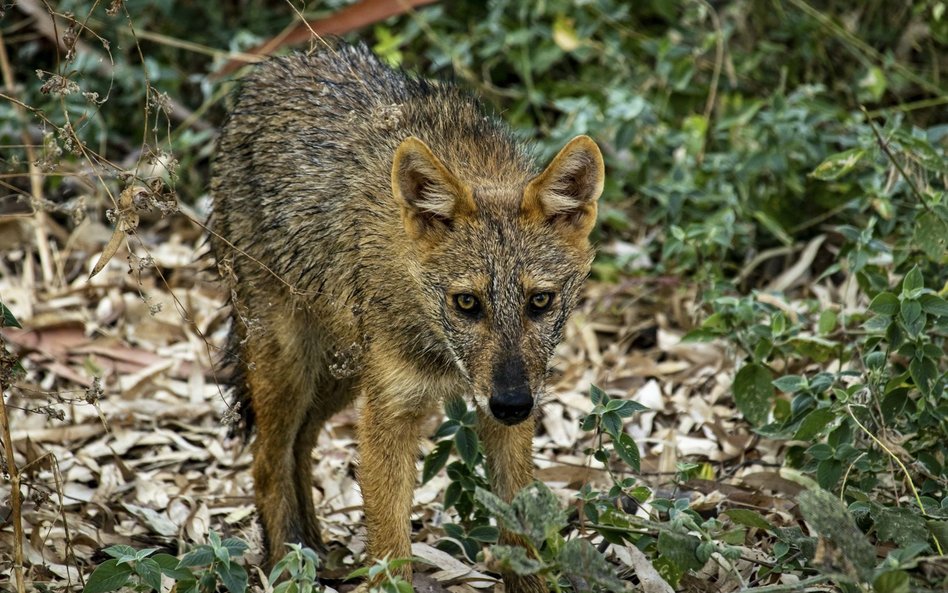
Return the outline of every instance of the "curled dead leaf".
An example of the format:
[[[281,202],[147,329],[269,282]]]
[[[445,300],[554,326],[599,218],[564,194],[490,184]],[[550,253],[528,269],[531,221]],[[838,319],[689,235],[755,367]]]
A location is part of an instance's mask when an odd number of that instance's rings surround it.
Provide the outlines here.
[[[116,219],[114,231],[108,243],[104,249],[89,276],[89,280],[100,272],[116,253],[126,233],[137,229],[140,218],[134,207],[136,203],[149,193],[148,189],[142,186],[128,186],[121,194],[118,201],[118,207],[115,212]]]

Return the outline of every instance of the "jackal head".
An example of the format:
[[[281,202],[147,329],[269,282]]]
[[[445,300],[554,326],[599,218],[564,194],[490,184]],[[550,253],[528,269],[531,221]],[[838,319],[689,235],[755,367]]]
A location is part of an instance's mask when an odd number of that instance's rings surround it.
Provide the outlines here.
[[[574,307],[594,254],[587,238],[596,221],[597,201],[603,189],[604,169],[599,147],[587,136],[578,136],[568,143],[539,175],[510,183],[510,176],[491,176],[490,171],[452,171],[424,142],[412,136],[403,141],[394,157],[392,175],[393,194],[400,205],[405,229],[419,264],[413,272],[421,289],[424,308],[430,315],[430,325],[470,385],[476,405],[504,424],[513,425],[527,418],[544,392],[549,360],[562,336],[568,315]]]

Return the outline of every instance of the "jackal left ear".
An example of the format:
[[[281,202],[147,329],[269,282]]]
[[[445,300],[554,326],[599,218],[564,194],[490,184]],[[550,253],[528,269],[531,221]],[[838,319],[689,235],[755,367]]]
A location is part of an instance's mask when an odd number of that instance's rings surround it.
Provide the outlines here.
[[[454,220],[461,216],[472,214],[475,210],[475,205],[470,191],[434,154],[422,140],[412,136],[405,139],[396,150],[391,173],[393,195],[402,206],[402,217],[407,233],[414,239],[426,238],[432,240],[436,239],[439,233],[450,228]]]
[[[577,238],[585,239],[591,231],[596,221],[597,201],[603,189],[604,179],[604,166],[601,153],[595,142],[585,134],[572,139],[556,156],[542,173],[530,181],[525,190],[521,207],[522,214],[529,217],[542,218],[556,225]]]

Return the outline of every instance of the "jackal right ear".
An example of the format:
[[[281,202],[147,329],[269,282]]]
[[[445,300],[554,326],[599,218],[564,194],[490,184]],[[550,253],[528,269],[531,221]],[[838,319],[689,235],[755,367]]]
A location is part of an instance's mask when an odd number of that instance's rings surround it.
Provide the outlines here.
[[[595,142],[588,136],[581,135],[574,138],[564,146],[543,172],[531,180],[525,189],[520,211],[524,216],[547,221],[565,234],[580,241],[585,241],[595,223],[597,211],[597,201],[603,189],[604,179],[604,166],[601,153]]]
[[[405,139],[395,151],[391,175],[393,195],[401,205],[403,222],[409,236],[414,239],[426,238],[433,239],[433,234],[449,229],[456,218],[474,213],[475,205],[470,190],[436,157],[428,146],[418,138],[412,136]]]

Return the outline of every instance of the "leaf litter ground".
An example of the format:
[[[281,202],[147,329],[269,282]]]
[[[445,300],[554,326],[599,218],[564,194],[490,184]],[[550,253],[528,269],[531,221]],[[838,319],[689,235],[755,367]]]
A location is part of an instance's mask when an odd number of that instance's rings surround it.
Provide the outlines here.
[[[78,590],[109,545],[158,546],[176,554],[191,542],[204,542],[209,529],[249,541],[251,563],[260,563],[261,536],[254,510],[249,447],[229,435],[226,379],[216,362],[228,328],[226,293],[215,277],[200,226],[182,215],[147,224],[129,241],[138,257],[124,258],[124,249],[91,281],[86,278],[111,232],[88,220],[55,242],[56,276],[45,280],[27,242],[4,247],[0,294],[25,329],[3,328],[3,341],[19,355],[26,372],[7,395],[16,460],[23,480],[23,549],[28,583],[58,590]],[[756,510],[776,526],[799,523],[792,498],[800,487],[779,477],[780,446],[753,434],[735,409],[730,389],[734,371],[732,356],[721,343],[683,343],[680,337],[693,325],[695,289],[668,278],[627,278],[615,284],[590,283],[556,356],[554,376],[535,441],[536,476],[554,489],[564,505],[577,505],[575,495],[584,484],[608,490],[609,472],[583,451],[594,443],[579,423],[594,408],[587,392],[594,383],[614,397],[635,400],[651,409],[628,420],[624,428],[642,451],[642,473],[636,477],[665,498],[685,497],[703,514],[738,508]],[[364,550],[361,500],[356,481],[355,410],[347,410],[335,416],[322,432],[313,457],[314,496],[326,539],[334,544],[325,573],[338,578],[357,566]],[[498,587],[484,565],[458,560],[434,547],[449,516],[440,506],[448,480],[443,473],[415,490],[412,552],[432,563],[415,577],[418,590],[477,591]],[[713,562],[681,584],[689,590],[732,591],[753,580],[758,567],[767,565],[769,545],[751,531],[735,572]],[[670,591],[637,548],[612,545],[606,554],[624,576],[636,579],[646,591]],[[0,585],[11,586],[14,553],[9,480],[0,485],[2,532],[0,539]],[[680,462],[707,463],[707,479],[675,484]],[[27,218],[1,224],[28,237]],[[432,416],[427,434],[433,434],[441,418]],[[605,249],[632,249],[628,244],[613,244]],[[428,439],[420,447],[427,454],[434,444]],[[595,536],[577,525],[577,535]]]

